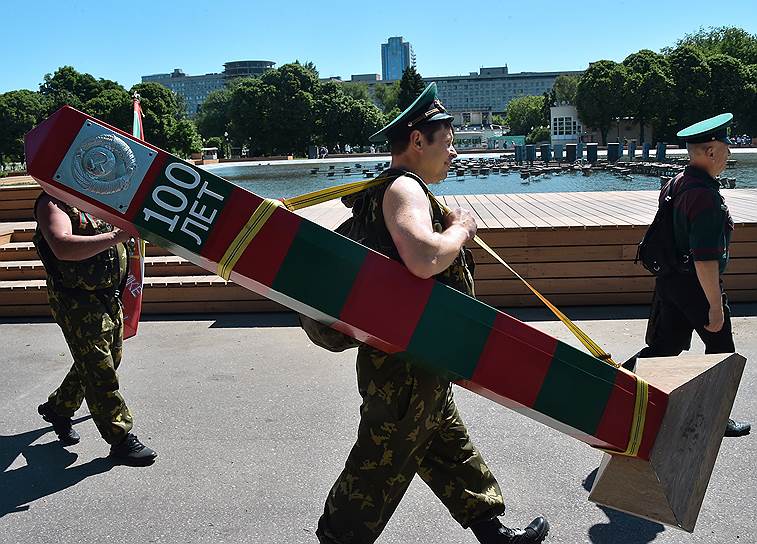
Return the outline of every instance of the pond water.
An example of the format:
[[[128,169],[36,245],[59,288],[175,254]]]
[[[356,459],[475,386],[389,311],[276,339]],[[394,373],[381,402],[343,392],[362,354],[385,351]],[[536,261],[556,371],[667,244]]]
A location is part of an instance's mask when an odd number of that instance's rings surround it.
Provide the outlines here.
[[[286,198],[328,187],[363,179],[363,169],[376,174],[376,165],[387,165],[388,159],[366,161],[363,156],[349,162],[299,161],[295,163],[287,162],[253,165],[213,166],[212,172],[261,196],[271,198]],[[522,179],[517,171],[504,174],[490,173],[486,176],[456,176],[453,170],[447,179],[431,188],[436,195],[597,191],[638,190],[657,190],[660,182],[658,177],[641,175],[621,176],[605,171],[596,171],[585,177],[579,170],[533,176],[526,180]],[[732,156],[736,161],[735,166],[724,171],[723,177],[736,178],[736,188],[757,188],[757,153],[739,153]],[[330,177],[328,173],[333,165],[334,174]],[[344,167],[348,167],[352,170],[345,175]],[[310,173],[314,169],[319,169],[317,174]]]

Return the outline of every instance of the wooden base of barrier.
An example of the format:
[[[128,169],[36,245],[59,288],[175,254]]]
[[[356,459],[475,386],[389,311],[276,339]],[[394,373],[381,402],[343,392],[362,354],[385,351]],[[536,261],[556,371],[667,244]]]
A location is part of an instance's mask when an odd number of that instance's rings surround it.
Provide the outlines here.
[[[640,359],[637,365],[637,374],[669,394],[668,406],[649,460],[605,454],[589,498],[593,502],[691,532],[694,528],[714,466],[745,364],[745,358],[737,354],[711,355]]]

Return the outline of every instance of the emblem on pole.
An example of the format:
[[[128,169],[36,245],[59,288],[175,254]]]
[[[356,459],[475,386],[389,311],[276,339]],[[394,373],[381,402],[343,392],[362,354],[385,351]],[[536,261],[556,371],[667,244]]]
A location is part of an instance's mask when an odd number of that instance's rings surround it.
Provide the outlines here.
[[[104,195],[116,193],[122,191],[128,187],[137,164],[134,153],[128,145],[120,138],[114,134],[100,134],[85,141],[76,152],[71,163],[73,177],[82,188],[93,193]]]

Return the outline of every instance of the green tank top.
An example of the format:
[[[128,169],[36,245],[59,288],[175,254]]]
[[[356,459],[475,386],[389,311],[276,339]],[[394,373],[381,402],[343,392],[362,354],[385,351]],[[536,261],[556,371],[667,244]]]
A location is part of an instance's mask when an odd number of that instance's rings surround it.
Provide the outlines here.
[[[107,289],[118,289],[127,271],[127,251],[124,244],[120,243],[90,258],[80,261],[65,261],[57,258],[37,226],[33,239],[33,242],[47,272],[49,286],[54,289],[74,289],[92,291]],[[69,216],[72,226],[72,234],[89,236],[113,231],[113,226],[74,207],[63,204],[58,206]],[[39,198],[34,207],[35,217]]]
[[[342,199],[346,206],[352,208],[353,215],[351,223],[343,234],[388,257],[402,263],[402,259],[386,226],[383,210],[383,200],[386,191],[393,181],[402,175],[416,180],[429,198],[429,210],[434,230],[441,233],[444,229],[444,212],[439,204],[431,195],[430,191],[424,181],[414,173],[395,169],[388,169],[380,175],[388,178],[387,182],[373,188]],[[434,277],[439,281],[471,296],[475,296],[473,280],[474,264],[472,253],[464,246],[449,267]]]

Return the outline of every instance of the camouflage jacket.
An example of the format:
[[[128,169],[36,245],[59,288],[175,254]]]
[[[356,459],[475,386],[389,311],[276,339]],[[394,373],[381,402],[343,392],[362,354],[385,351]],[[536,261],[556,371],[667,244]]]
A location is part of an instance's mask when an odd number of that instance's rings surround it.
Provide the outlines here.
[[[38,225],[32,240],[48,275],[48,286],[54,289],[73,289],[91,291],[106,289],[118,289],[125,275],[127,268],[127,252],[125,244],[120,243],[90,258],[80,261],[66,261],[56,258]],[[72,226],[72,234],[89,236],[112,231],[113,227],[109,224],[69,205],[63,204],[59,207],[69,216]],[[35,205],[35,216],[38,202],[39,198]]]
[[[388,178],[387,182],[373,188],[342,199],[345,205],[352,208],[353,216],[349,230],[345,235],[382,254],[399,262],[403,262],[386,225],[383,213],[383,201],[386,190],[396,178],[405,175],[417,181],[429,198],[429,212],[431,216],[433,227],[436,232],[442,232],[444,228],[444,212],[439,204],[432,196],[425,182],[413,173],[395,169],[388,169],[380,175]],[[469,295],[474,296],[473,272],[475,266],[472,254],[468,249],[463,247],[456,258],[448,268],[435,276],[436,280]]]

